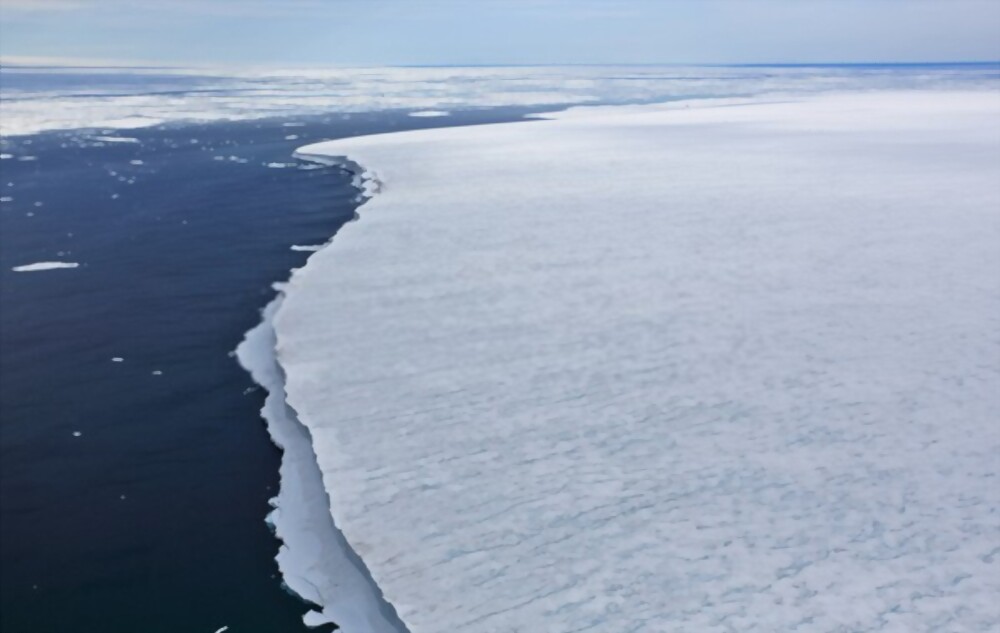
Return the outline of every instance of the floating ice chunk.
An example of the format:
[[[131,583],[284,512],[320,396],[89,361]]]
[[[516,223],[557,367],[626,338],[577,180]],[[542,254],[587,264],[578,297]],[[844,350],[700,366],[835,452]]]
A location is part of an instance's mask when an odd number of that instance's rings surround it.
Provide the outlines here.
[[[0,153],[0,160],[6,160],[14,158],[14,155],[7,153]]]
[[[19,161],[26,162],[35,161],[37,160],[37,156],[21,156],[16,159]]]
[[[321,250],[325,245],[293,245],[289,248],[294,251],[309,252],[313,252]]]
[[[269,168],[276,169],[293,168],[297,166],[297,163],[287,163],[271,162],[264,165]]]
[[[306,123],[296,122],[286,122],[282,124],[282,127],[290,128],[305,127]]]
[[[124,358],[120,357],[115,357],[111,358],[112,363],[113,362],[118,363],[124,362]]]
[[[292,134],[290,135],[285,136],[285,140],[297,140],[299,137],[299,135]]]
[[[409,116],[413,117],[422,118],[432,118],[449,116],[451,113],[447,111],[439,110],[424,110],[420,111],[409,112]]]
[[[227,626],[223,626],[215,631],[214,633],[225,633],[230,628]]]
[[[144,164],[144,161],[140,159],[134,159],[129,161],[131,165],[140,166]]]
[[[94,140],[106,143],[112,143],[135,144],[140,143],[139,138],[119,136],[96,136],[92,139]]]
[[[48,261],[16,266],[11,269],[15,272],[32,272],[61,269],[73,269],[79,267],[79,263],[75,262],[64,262]]]
[[[159,376],[163,374],[164,373],[160,370],[154,370],[151,372],[153,376]]]
[[[0,197],[0,203],[7,203],[11,202],[15,199],[14,198],[10,196],[2,196],[4,197]]]
[[[82,432],[80,431],[76,431],[72,432],[72,434],[73,437],[80,437],[82,436]]]

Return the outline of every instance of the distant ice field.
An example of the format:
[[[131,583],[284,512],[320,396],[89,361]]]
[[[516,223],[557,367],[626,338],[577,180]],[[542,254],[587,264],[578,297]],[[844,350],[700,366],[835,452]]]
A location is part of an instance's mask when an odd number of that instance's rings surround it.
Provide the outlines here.
[[[88,128],[112,130],[135,128],[182,121],[213,121],[345,112],[412,110],[417,117],[458,109],[503,106],[556,106],[590,103],[650,103],[682,98],[733,96],[781,92],[806,92],[835,90],[981,88],[984,80],[1000,78],[1000,63],[834,66],[701,66],[442,67],[234,70],[230,69],[72,68],[45,68],[7,65],[0,67],[4,98],[0,106],[0,134],[6,136],[30,134],[45,130]]]
[[[292,276],[274,322],[288,402],[310,433],[337,524],[409,631],[743,631],[994,631],[1000,628],[1000,524],[1000,424],[1000,95],[996,90],[871,92],[617,108],[580,108],[538,121],[371,136],[309,145],[298,154],[328,161],[341,156],[365,168],[372,199],[354,222]]]

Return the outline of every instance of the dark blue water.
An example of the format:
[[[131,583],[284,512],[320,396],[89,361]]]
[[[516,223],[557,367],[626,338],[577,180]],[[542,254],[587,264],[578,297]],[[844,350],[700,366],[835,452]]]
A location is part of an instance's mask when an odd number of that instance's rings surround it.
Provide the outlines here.
[[[229,355],[274,292],[269,286],[303,263],[307,254],[289,250],[289,245],[322,243],[355,214],[356,202],[349,175],[337,169],[266,168],[268,162],[293,162],[289,154],[305,142],[391,130],[511,120],[523,113],[509,110],[458,113],[442,119],[415,119],[399,113],[303,118],[304,126],[291,128],[277,120],[154,128],[126,133],[142,143],[97,145],[81,132],[49,133],[5,141],[2,151],[17,156],[0,162],[0,208],[0,628],[5,633],[38,633],[76,631],[168,633],[208,631],[227,625],[232,633],[306,630],[299,620],[306,606],[282,589],[274,558],[278,545],[263,521],[276,490],[279,455],[257,414],[264,398]],[[14,273],[13,266],[48,260],[80,262],[80,269]]]

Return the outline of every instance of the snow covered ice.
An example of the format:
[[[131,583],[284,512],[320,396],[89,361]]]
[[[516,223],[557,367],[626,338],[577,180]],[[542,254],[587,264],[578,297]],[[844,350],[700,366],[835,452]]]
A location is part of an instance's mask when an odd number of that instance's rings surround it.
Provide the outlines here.
[[[308,429],[336,523],[411,633],[439,631],[993,631],[1000,630],[997,457],[1000,446],[1000,93],[882,92],[574,110],[538,121],[360,137],[307,146],[298,155],[352,160],[381,182],[360,216],[293,276],[274,321],[288,402]]]

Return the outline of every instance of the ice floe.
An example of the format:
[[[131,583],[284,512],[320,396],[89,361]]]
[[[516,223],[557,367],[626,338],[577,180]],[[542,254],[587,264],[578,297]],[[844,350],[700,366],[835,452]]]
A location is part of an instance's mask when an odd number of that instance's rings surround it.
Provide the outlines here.
[[[16,266],[11,269],[15,272],[33,272],[62,269],[73,269],[79,267],[79,263],[75,262],[44,261],[30,264]]]
[[[438,110],[425,110],[419,111],[410,112],[409,116],[413,117],[422,118],[432,118],[449,116],[450,112]]]
[[[137,144],[141,141],[138,139],[133,137],[115,136],[95,136],[91,138],[96,141],[107,143]]]
[[[299,149],[302,157],[349,157],[384,184],[354,222],[292,277],[274,320],[278,361],[260,381],[279,395],[282,369],[288,401],[268,401],[280,417],[294,410],[303,426],[301,464],[310,436],[335,520],[411,633],[439,631],[984,631],[1000,629],[997,539],[1000,347],[1000,93],[943,91],[790,97],[782,102],[588,109],[533,122],[420,131],[340,140]],[[313,510],[327,502],[318,489],[299,501]],[[282,513],[303,511],[288,498]]]

